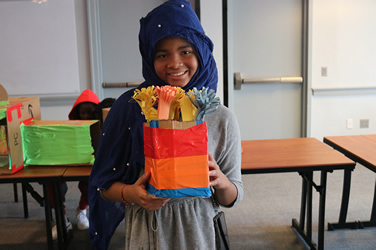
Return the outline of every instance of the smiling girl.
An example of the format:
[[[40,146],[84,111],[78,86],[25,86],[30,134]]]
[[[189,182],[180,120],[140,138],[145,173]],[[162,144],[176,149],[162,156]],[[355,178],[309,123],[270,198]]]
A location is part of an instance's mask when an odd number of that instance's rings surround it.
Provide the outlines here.
[[[96,249],[107,249],[111,238],[119,223],[125,218],[125,249],[216,249],[213,219],[218,211],[210,198],[196,197],[189,197],[169,199],[165,198],[154,198],[147,195],[146,186],[151,173],[144,173],[145,160],[142,125],[145,121],[139,105],[131,101],[134,91],[134,89],[126,92],[114,103],[104,125],[95,163],[93,167],[89,182],[90,227],[89,232],[91,240]],[[141,26],[139,36],[144,81],[137,89],[153,86],[171,85],[180,87],[187,91],[194,88],[201,89],[205,87],[216,91],[218,79],[216,65],[212,54],[213,44],[205,34],[201,25],[189,2],[181,0],[170,0],[151,11],[146,17],[140,20]],[[221,206],[231,207],[239,203],[243,196],[243,185],[241,179],[241,150],[239,128],[235,117],[225,106],[220,105],[215,112],[205,116],[208,130],[208,154],[210,185],[215,189],[214,196]]]

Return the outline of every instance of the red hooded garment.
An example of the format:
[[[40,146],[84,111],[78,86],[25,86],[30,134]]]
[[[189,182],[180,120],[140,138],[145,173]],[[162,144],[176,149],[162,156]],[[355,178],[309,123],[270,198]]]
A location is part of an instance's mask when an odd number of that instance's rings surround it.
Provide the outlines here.
[[[85,89],[77,99],[72,108],[68,116],[70,120],[76,119],[74,117],[74,112],[73,112],[77,105],[81,104],[79,103],[90,102],[96,104],[100,103],[100,101],[96,94],[91,90],[89,89]]]

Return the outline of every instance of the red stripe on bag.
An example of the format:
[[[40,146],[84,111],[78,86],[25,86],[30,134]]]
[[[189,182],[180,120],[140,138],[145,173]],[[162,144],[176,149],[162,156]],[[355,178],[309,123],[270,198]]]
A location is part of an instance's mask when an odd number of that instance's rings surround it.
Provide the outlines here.
[[[178,157],[182,157],[200,155],[208,155],[208,147],[207,149],[208,142],[206,122],[200,124],[184,130],[174,129],[164,129],[149,127],[144,127],[144,150],[145,156],[156,159],[160,159]]]

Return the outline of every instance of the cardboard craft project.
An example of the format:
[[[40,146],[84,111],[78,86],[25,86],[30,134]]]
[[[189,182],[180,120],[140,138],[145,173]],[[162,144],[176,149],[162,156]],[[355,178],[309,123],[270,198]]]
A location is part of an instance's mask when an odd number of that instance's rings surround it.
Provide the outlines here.
[[[98,120],[75,120],[53,121],[40,120],[22,124],[21,128],[25,165],[90,165],[94,163],[96,149],[98,144],[100,132],[100,125]]]
[[[210,197],[211,193],[209,181],[208,154],[208,137],[206,123],[203,122],[205,115],[215,111],[220,103],[219,98],[215,96],[215,91],[204,87],[202,90],[193,89],[186,93],[181,88],[167,85],[159,87],[149,86],[148,88],[136,89],[132,98],[139,104],[145,116],[147,123],[143,124],[144,140],[145,166],[145,172],[150,172],[151,175],[147,189],[149,193],[158,197],[173,198],[192,196]]]
[[[160,197],[171,198],[177,198],[191,196],[210,197],[211,193],[209,183],[208,156],[208,140],[206,122],[199,121],[185,122],[167,120],[165,121],[154,121],[144,124],[144,141],[145,163],[145,172],[151,172],[151,176],[147,189],[150,194]]]
[[[0,83],[0,157],[0,174],[12,174],[18,171],[24,167],[22,139],[21,135],[20,126],[22,122],[34,119],[41,120],[40,105],[39,97],[12,97],[8,98],[8,94],[2,85]]]

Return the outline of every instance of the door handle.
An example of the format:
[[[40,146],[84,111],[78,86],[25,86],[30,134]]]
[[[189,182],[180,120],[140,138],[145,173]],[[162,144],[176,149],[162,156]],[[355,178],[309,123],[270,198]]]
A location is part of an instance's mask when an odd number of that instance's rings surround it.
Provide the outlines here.
[[[235,72],[234,75],[234,87],[237,91],[241,89],[241,85],[247,83],[302,83],[303,81],[303,77],[299,76],[295,77],[281,77],[261,78],[242,78],[242,76],[240,72]]]

